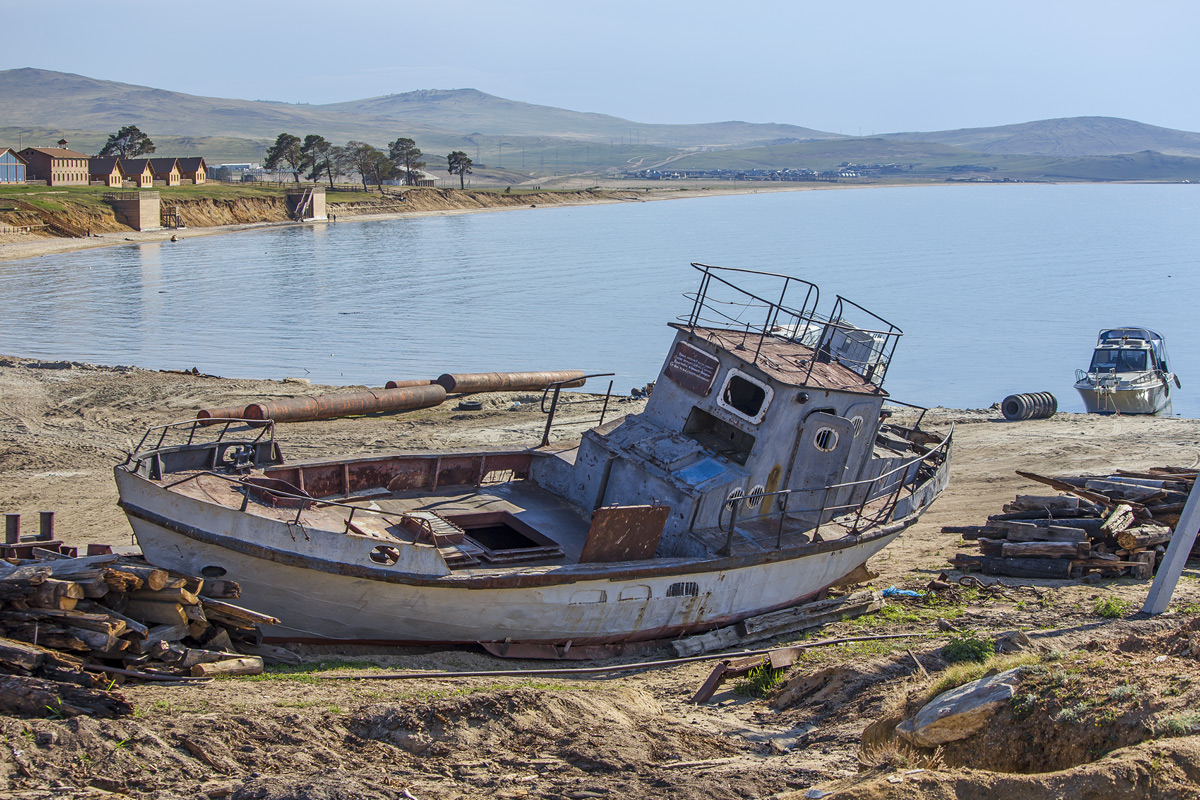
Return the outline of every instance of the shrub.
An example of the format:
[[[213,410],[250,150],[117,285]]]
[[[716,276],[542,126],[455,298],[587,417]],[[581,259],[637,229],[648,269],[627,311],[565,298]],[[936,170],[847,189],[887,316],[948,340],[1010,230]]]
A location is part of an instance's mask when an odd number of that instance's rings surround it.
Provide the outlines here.
[[[1131,602],[1114,596],[1110,595],[1097,599],[1094,608],[1094,613],[1102,617],[1113,619],[1120,618],[1126,615],[1132,606]]]
[[[995,644],[990,638],[980,635],[974,631],[965,631],[951,635],[950,640],[943,649],[943,654],[948,661],[955,662],[970,661],[983,662],[995,654]]]
[[[764,664],[751,670],[744,679],[737,682],[734,687],[734,692],[740,695],[760,698],[765,697],[772,691],[783,683],[785,670],[775,670],[768,664]]]

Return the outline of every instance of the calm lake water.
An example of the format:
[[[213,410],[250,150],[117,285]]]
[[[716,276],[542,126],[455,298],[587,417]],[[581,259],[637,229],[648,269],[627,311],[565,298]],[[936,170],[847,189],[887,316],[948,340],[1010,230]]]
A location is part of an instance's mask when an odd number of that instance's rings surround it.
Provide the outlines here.
[[[562,369],[617,373],[615,388],[623,392],[655,378],[673,334],[665,324],[692,307],[683,296],[699,283],[690,261],[792,274],[820,285],[824,312],[840,293],[904,329],[886,385],[894,398],[924,405],[983,408],[1014,392],[1052,391],[1063,410],[1083,411],[1072,385],[1075,368],[1086,367],[1099,327],[1140,324],[1163,332],[1183,386],[1173,405],[1177,415],[1200,417],[1200,359],[1192,326],[1200,290],[1200,186],[1011,185],[856,189],[758,194],[280,228],[167,243],[118,247],[0,264],[0,352],[23,356],[200,371],[233,377],[306,377],[317,383],[383,385],[388,379],[435,377],[444,372]]]

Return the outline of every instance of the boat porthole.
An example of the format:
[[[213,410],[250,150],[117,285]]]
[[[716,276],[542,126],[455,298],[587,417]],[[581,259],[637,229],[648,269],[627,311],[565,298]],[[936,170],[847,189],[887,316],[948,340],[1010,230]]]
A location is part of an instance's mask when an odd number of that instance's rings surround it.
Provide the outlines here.
[[[391,566],[397,563],[400,554],[397,548],[385,545],[378,545],[367,554],[374,563]]]
[[[226,575],[228,571],[224,568],[219,566],[210,565],[200,569],[200,574],[206,578],[220,578]]]
[[[838,439],[838,432],[832,428],[825,427],[818,429],[814,437],[814,444],[817,449],[826,452],[831,452],[837,447]]]
[[[765,491],[765,487],[760,484],[753,487],[747,496],[746,505],[752,508],[756,508],[762,502]]]

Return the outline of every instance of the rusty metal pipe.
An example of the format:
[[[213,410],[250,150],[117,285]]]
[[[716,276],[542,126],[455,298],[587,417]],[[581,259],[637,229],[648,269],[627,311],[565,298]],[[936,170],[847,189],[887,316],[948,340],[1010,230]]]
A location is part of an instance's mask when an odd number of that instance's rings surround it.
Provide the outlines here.
[[[559,371],[452,374],[443,374],[435,381],[449,393],[467,394],[492,392],[544,390],[552,384],[563,382],[563,388],[575,388],[584,385],[585,372],[578,370]]]
[[[405,380],[399,381],[391,380],[386,383],[385,388],[389,389],[406,388],[431,385],[437,381],[425,379],[427,380]]]
[[[310,397],[303,397],[249,404],[245,410],[246,419],[259,420],[272,419],[277,422],[288,422],[321,420],[347,416],[424,408],[438,405],[444,401],[447,393],[442,386],[432,385],[394,389],[378,389],[348,393],[341,393]]]
[[[246,405],[203,409],[197,412],[196,419],[201,420],[246,419],[245,413]],[[217,422],[202,421],[200,424],[203,426],[218,424]]]

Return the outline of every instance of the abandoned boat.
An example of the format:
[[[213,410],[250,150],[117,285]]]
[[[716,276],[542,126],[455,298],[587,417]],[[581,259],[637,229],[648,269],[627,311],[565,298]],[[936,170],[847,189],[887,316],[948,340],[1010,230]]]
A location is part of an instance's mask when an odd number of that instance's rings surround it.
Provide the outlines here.
[[[234,420],[206,429],[191,421],[153,428],[115,473],[122,506],[149,561],[189,574],[240,581],[243,604],[282,620],[265,633],[273,641],[391,643],[482,643],[495,653],[526,653],[667,638],[711,629],[804,602],[847,579],[911,525],[947,485],[952,437],[886,422],[883,383],[901,330],[839,295],[827,316],[817,315],[818,286],[787,276],[694,264],[702,276],[689,313],[673,323],[674,341],[644,411],[598,424],[570,446],[542,445],[518,451],[399,454],[286,464],[271,424],[254,430]]]
[[[1181,387],[1178,377],[1170,371],[1163,337],[1154,331],[1139,327],[1101,329],[1089,369],[1077,370],[1075,387],[1083,399],[1087,413],[1120,414],[1170,415],[1172,386]]]

